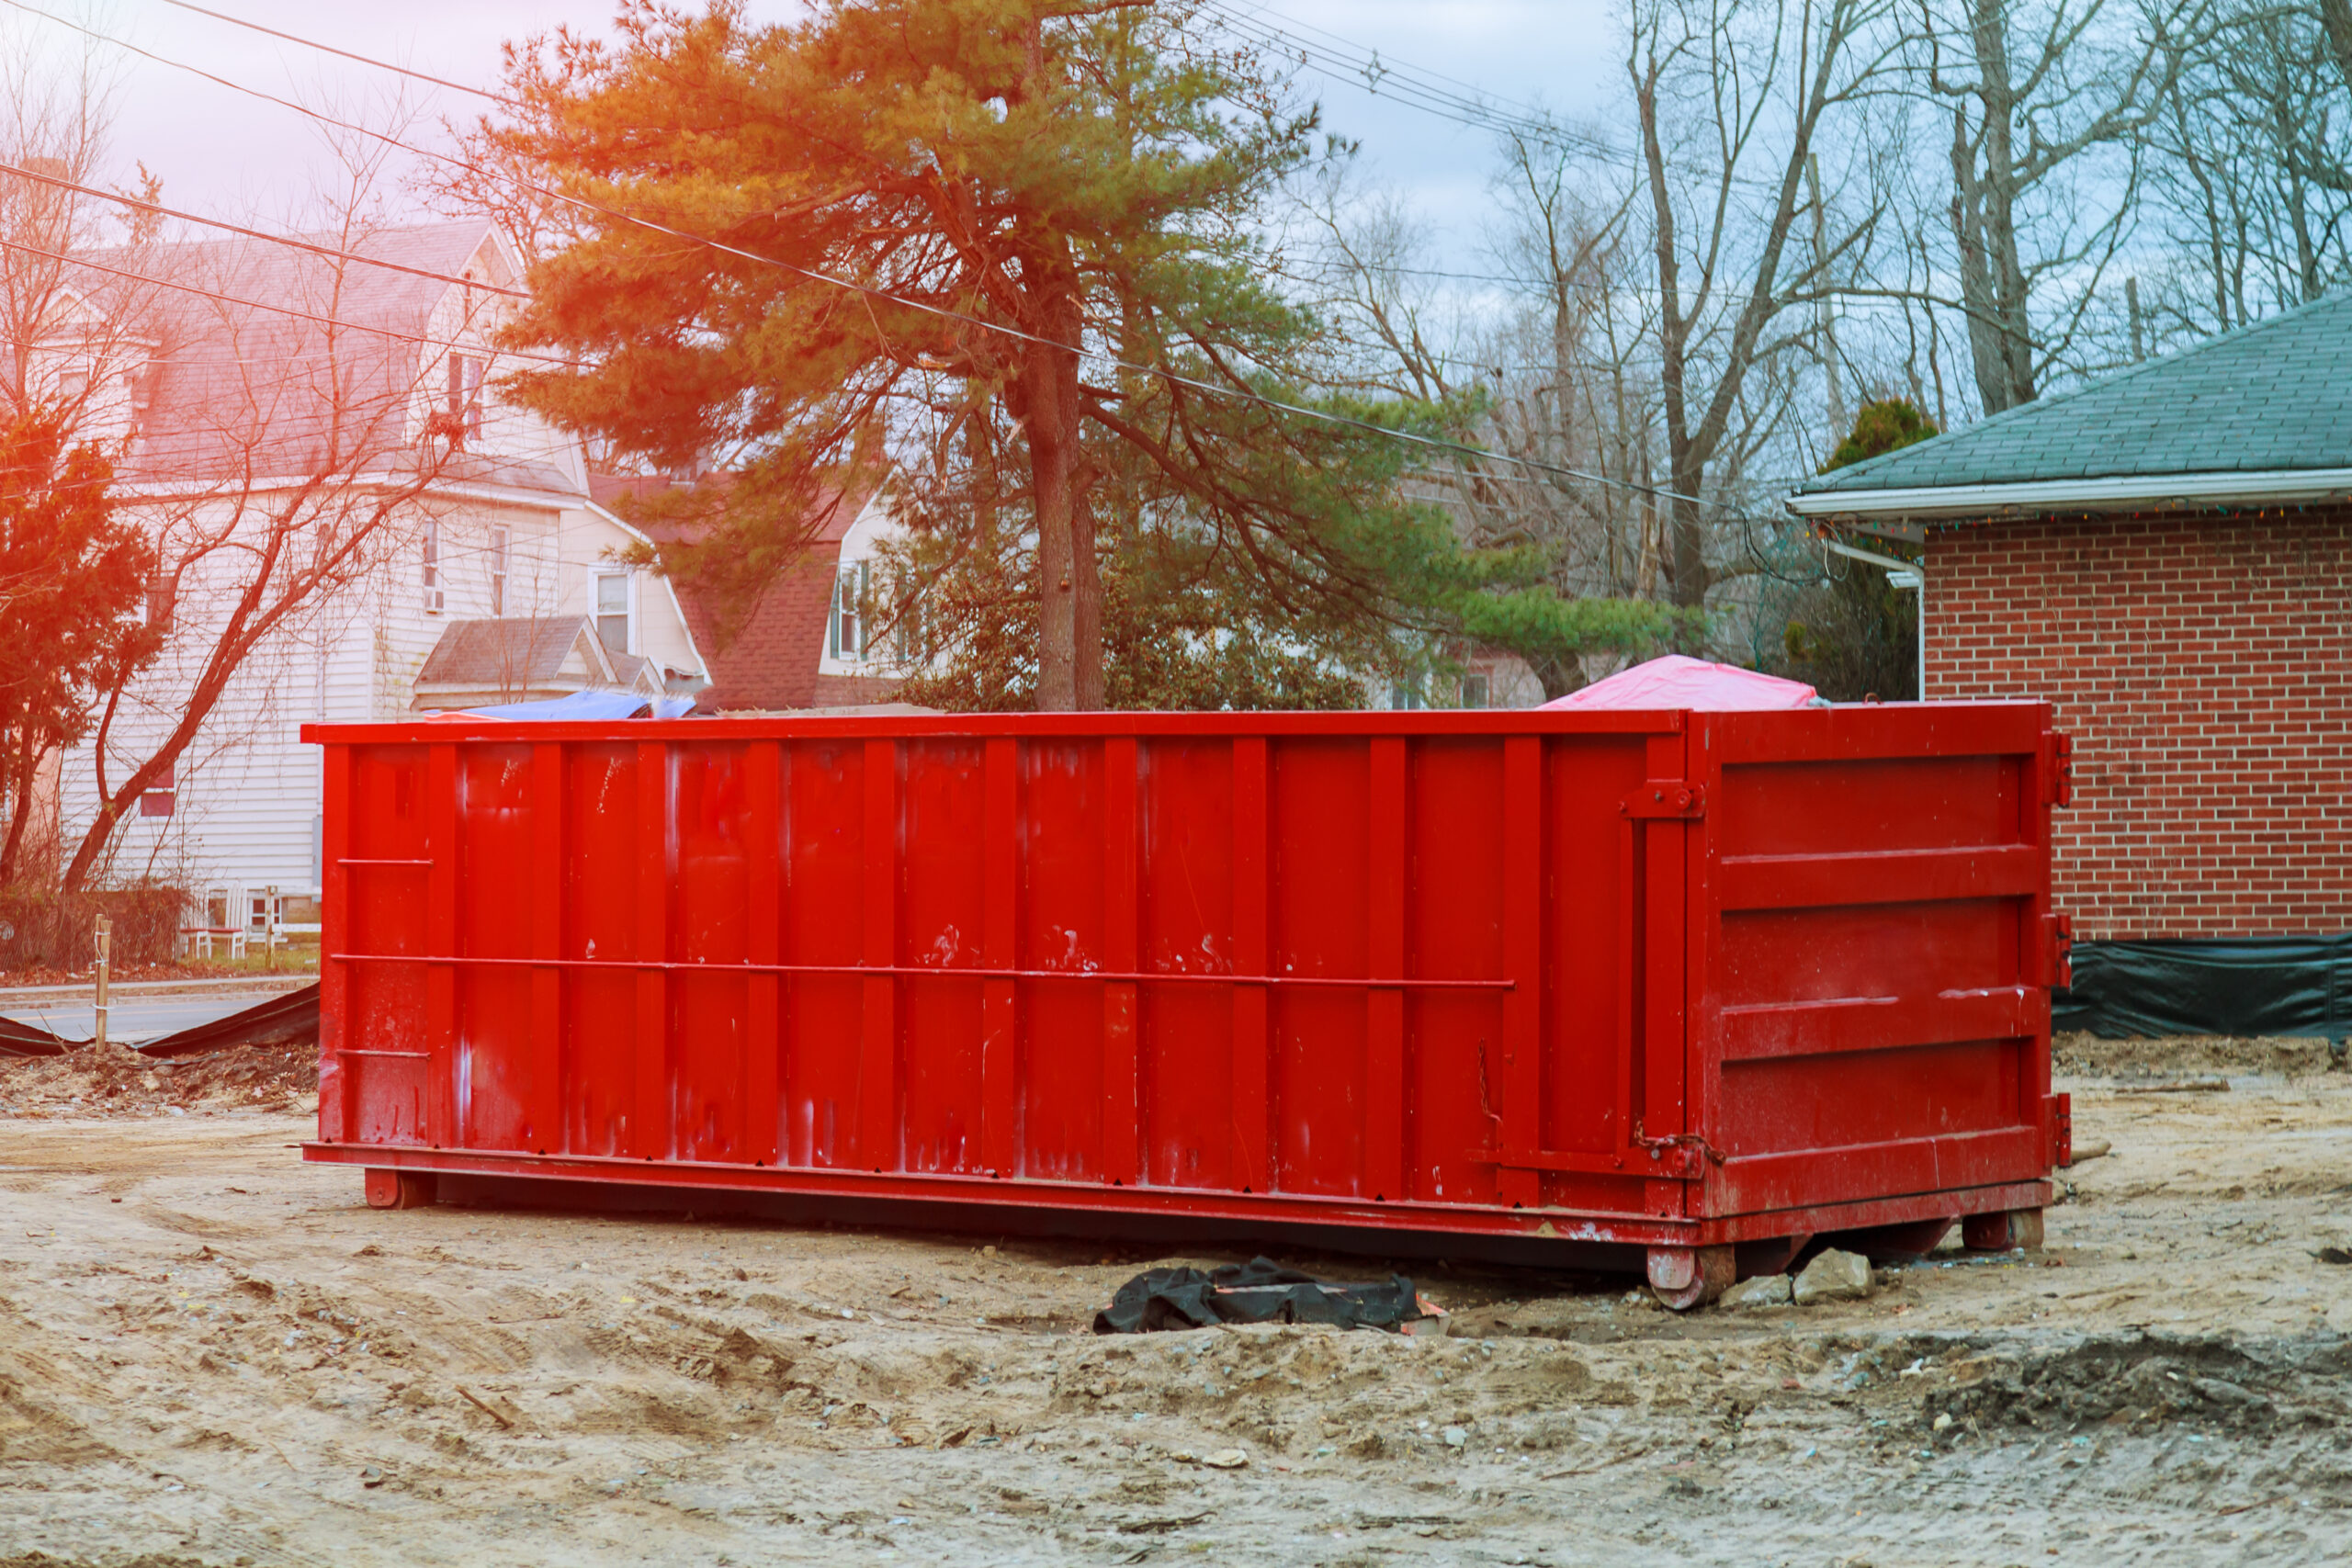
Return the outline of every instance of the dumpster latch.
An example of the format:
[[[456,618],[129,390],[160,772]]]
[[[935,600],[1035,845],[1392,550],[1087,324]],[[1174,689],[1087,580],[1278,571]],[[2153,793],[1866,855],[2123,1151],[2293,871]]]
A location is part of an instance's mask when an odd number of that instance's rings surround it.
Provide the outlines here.
[[[1678,780],[1651,780],[1620,804],[1621,814],[1633,818],[1696,818],[1704,815],[1703,786]]]
[[[1702,1174],[1702,1157],[1718,1166],[1724,1164],[1726,1156],[1699,1134],[1690,1133],[1654,1138],[1645,1135],[1638,1119],[1633,1129],[1632,1142],[1637,1147],[1647,1150],[1651,1160],[1664,1165],[1673,1174],[1686,1179],[1694,1179]]]
[[[2074,1156],[2074,1139],[2070,1093],[2056,1093],[2046,1098],[2050,1112],[2048,1119],[2053,1134],[2051,1165],[2062,1168],[2072,1166]]]

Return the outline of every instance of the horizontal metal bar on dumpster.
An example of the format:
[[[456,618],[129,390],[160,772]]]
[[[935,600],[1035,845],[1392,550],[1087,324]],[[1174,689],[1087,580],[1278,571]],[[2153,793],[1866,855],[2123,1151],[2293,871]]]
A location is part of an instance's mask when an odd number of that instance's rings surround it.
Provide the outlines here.
[[[339,866],[371,866],[429,867],[435,863],[429,859],[338,858],[334,863]]]
[[[1197,974],[1160,972],[1072,971],[899,965],[739,963],[709,964],[682,961],[362,953],[333,953],[326,956],[332,962],[678,971],[698,975],[756,974],[808,974],[850,976],[904,976],[987,980],[1075,980],[1129,984],[1178,983],[1325,987],[1515,990],[1510,979],[1432,979],[1393,977],[1340,977]]]

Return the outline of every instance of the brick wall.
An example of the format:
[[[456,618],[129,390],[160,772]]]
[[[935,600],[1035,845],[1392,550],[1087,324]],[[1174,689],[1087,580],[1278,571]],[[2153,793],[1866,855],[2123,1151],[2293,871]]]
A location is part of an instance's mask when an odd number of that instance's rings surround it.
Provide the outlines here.
[[[2338,510],[2232,518],[2157,517],[1993,523],[1936,531],[1928,547],[1927,684],[1930,698],[2047,698],[2075,744],[2075,805],[2057,813],[2058,899],[2083,939],[2199,938],[2352,931],[2352,514]]]

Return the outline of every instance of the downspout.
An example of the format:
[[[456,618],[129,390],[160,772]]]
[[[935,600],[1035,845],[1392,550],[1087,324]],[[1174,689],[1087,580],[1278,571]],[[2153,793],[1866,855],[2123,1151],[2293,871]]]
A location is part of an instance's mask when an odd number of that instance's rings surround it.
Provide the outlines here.
[[[1923,563],[1910,562],[1853,547],[1824,535],[1821,541],[1828,551],[1885,570],[1890,587],[1917,592],[1918,701],[1926,701],[1926,620]]]

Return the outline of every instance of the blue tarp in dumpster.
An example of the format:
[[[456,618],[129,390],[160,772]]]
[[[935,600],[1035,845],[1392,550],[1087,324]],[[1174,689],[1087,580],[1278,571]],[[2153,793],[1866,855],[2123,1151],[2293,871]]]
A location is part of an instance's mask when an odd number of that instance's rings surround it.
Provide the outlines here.
[[[562,697],[465,710],[469,716],[521,721],[559,722],[601,721],[645,716],[681,717],[692,713],[695,702],[690,697],[649,698],[636,694],[608,691],[582,691]]]

